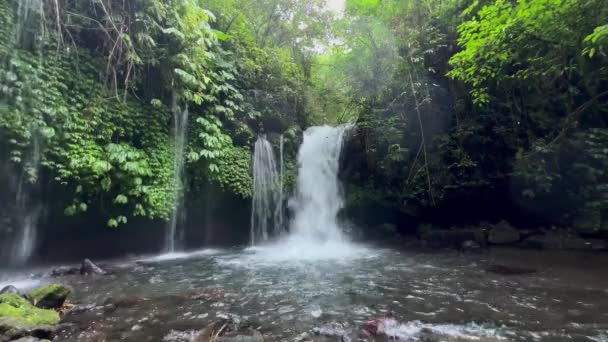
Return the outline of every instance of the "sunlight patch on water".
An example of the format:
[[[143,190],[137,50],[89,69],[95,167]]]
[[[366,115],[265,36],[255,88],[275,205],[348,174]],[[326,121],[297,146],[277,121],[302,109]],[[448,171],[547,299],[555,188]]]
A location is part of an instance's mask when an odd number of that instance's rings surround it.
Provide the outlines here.
[[[203,256],[208,256],[215,255],[221,253],[221,250],[217,249],[205,249],[196,251],[188,252],[177,252],[167,253],[159,255],[141,259],[137,261],[144,262],[156,262],[176,260],[193,258]]]

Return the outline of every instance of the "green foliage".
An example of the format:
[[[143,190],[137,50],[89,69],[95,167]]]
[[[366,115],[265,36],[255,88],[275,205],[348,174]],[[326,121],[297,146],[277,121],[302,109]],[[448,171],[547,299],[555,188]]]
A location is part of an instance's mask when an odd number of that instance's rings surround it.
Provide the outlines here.
[[[232,147],[225,152],[225,156],[217,161],[217,167],[220,172],[216,172],[212,175],[211,180],[218,183],[223,189],[236,194],[244,198],[248,198],[252,196],[251,155],[250,151],[244,148]]]
[[[547,80],[554,80],[564,76],[573,77],[589,62],[575,58],[582,51],[592,57],[606,38],[605,28],[598,26],[606,21],[606,9],[603,1],[552,0],[519,1],[515,5],[511,1],[497,0],[492,5],[484,6],[469,20],[460,25],[458,43],[464,49],[452,57],[450,63],[455,68],[447,75],[466,82],[472,86],[473,102],[478,105],[488,104],[491,100],[490,93],[495,87],[529,89],[536,87],[547,88]],[[584,48],[583,41],[599,46]],[[466,12],[473,12],[477,2]],[[591,79],[602,75],[587,75]]]
[[[604,26],[599,26],[594,29],[594,32],[587,36],[584,41],[587,45],[583,51],[583,54],[588,56],[590,58],[597,56],[607,57],[608,39],[608,25],[602,25]]]

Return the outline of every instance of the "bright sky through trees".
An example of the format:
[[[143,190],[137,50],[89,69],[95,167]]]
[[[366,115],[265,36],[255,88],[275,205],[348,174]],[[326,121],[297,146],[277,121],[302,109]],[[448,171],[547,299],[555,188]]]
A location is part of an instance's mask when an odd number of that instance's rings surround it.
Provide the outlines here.
[[[327,7],[331,10],[337,13],[343,13],[343,12],[345,8],[345,0],[327,0]]]

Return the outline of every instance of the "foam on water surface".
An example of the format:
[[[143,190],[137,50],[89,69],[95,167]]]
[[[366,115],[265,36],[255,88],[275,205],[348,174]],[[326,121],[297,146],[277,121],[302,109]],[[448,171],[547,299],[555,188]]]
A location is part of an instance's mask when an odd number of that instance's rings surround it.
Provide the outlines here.
[[[221,253],[221,250],[217,249],[203,249],[199,250],[190,252],[175,252],[167,253],[155,256],[138,259],[138,261],[145,262],[157,262],[174,260],[194,258],[196,257],[205,256],[215,255]]]

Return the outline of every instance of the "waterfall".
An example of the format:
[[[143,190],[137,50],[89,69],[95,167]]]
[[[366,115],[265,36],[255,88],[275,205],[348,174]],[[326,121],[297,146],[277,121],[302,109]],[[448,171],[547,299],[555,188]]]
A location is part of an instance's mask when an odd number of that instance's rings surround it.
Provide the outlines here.
[[[37,224],[43,207],[36,203],[34,198],[36,193],[40,169],[40,164],[41,154],[39,140],[35,134],[32,139],[32,149],[28,154],[28,158],[23,164],[23,169],[17,181],[17,187],[15,195],[15,239],[12,245],[12,249],[10,257],[11,262],[17,264],[26,263],[33,253],[36,242]]]
[[[338,213],[342,208],[344,203],[338,176],[341,152],[345,135],[352,125],[344,125],[336,127],[324,126],[308,128],[304,133],[304,138],[298,153],[298,166],[297,189],[295,195],[289,199],[289,209],[294,215],[289,224],[289,233],[276,243],[251,249],[254,254],[250,257],[252,261],[260,260],[279,263],[354,258],[366,253],[366,249],[356,245],[345,237],[337,218]],[[254,164],[254,173],[258,174],[255,181],[254,208],[255,213],[262,212],[263,205],[270,205],[273,181],[272,173],[273,167],[268,161],[272,156],[271,144],[260,138],[256,144]],[[261,175],[265,175],[266,197],[261,197]],[[266,208],[263,222],[269,226],[271,209]],[[266,155],[266,170],[261,170],[262,154]],[[252,214],[252,236],[256,237],[254,227],[254,217]]]
[[[252,245],[262,241],[266,241],[272,235],[280,235],[284,228],[282,224],[283,220],[283,208],[281,196],[282,180],[277,170],[277,167],[272,146],[264,137],[260,136],[257,140],[254,147],[253,168],[253,191],[251,215],[251,241]]]
[[[18,3],[16,28],[15,41],[18,47],[29,49],[34,46],[36,37],[40,30],[40,27],[33,27],[36,26],[41,26],[40,16],[42,12],[42,7],[43,5],[41,0],[19,0]]]
[[[280,195],[279,206],[277,206],[277,210],[279,214],[279,227],[284,228],[285,226],[283,221],[284,215],[283,205],[284,201],[284,181],[285,183],[284,174],[284,136],[282,133],[280,136],[280,164],[279,168],[280,176],[279,174],[280,184]]]
[[[301,240],[321,242],[335,242],[343,240],[342,231],[337,222],[337,214],[344,205],[338,178],[339,162],[345,133],[352,125],[342,125],[337,127],[323,126],[308,128],[304,134],[304,139],[298,154],[298,167],[297,192],[290,202],[290,206],[294,213],[294,217],[290,227],[292,240]]]
[[[177,103],[177,96],[173,95],[173,113],[174,125],[173,129],[174,137],[174,160],[173,183],[175,206],[168,224],[165,241],[165,251],[170,253],[176,250],[181,242],[181,234],[178,230],[178,226],[184,222],[185,218],[183,186],[184,180],[184,152],[187,141],[187,135],[189,111],[187,105],[181,111]]]

